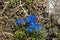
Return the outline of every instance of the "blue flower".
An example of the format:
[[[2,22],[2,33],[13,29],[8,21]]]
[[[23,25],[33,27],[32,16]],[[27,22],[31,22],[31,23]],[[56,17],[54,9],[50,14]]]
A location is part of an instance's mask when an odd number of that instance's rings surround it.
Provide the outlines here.
[[[37,31],[39,31],[41,27],[41,24],[36,24],[35,22],[31,22],[30,22],[28,27],[27,25],[27,30],[28,32],[32,32],[32,28]]]
[[[29,24],[32,28],[37,24],[35,22],[30,22]]]
[[[36,18],[34,14],[30,14],[31,20],[32,21],[36,21]]]
[[[29,24],[32,28],[36,30],[40,30],[41,25],[39,24],[34,23],[36,22],[30,22],[30,24]]]
[[[24,18],[25,21],[29,23],[32,21],[33,22],[37,21],[36,20],[36,18],[34,14],[30,14],[30,15]]]
[[[36,24],[34,27],[35,30],[39,31],[41,26],[40,24]]]
[[[25,17],[24,20],[29,23],[30,21],[31,23],[31,17],[27,16],[29,17]]]
[[[19,18],[16,20],[16,24],[18,24],[20,26],[21,23],[23,22],[21,18]]]
[[[27,26],[26,30],[28,31],[26,32],[32,32],[32,30],[30,26],[31,25]]]

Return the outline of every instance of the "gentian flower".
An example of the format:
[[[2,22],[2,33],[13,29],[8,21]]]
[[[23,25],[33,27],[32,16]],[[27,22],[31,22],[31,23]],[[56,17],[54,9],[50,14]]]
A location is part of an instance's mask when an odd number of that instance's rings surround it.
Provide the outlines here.
[[[27,26],[26,30],[28,31],[26,32],[32,32],[32,30],[30,26],[31,25]]]
[[[39,24],[34,23],[36,22],[30,22],[30,24],[29,24],[32,28],[36,30],[40,30],[41,25]]]
[[[35,22],[30,22],[29,24],[32,28],[37,24]]]
[[[24,18],[25,21],[29,23],[32,21],[33,22],[37,21],[36,20],[36,18],[34,14],[30,14],[30,15]]]
[[[30,14],[31,20],[32,21],[36,21],[36,18],[34,14]]]
[[[19,18],[16,20],[16,24],[20,26],[21,23],[23,22],[21,18]]]
[[[25,17],[24,20],[29,23],[31,21],[31,17],[27,16],[29,17]]]
[[[28,32],[32,32],[32,28],[36,30],[40,30],[41,25],[39,24],[37,24],[35,23],[36,19],[35,15],[33,13],[23,19],[25,20],[25,21],[29,23],[29,24],[26,29]],[[22,25],[23,20],[20,18],[19,17],[16,21],[16,24],[20,26],[21,23]]]
[[[40,24],[36,24],[34,27],[35,30],[39,31],[41,26]]]
[[[29,32],[32,32],[32,28],[37,31],[39,31],[41,26],[40,24],[34,24],[34,26],[33,24],[31,28],[31,25],[27,26],[26,30]]]

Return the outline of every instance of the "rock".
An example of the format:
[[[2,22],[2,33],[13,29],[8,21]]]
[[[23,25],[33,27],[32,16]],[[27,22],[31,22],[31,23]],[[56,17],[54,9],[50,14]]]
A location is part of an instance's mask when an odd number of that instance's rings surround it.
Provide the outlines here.
[[[58,24],[60,25],[60,17],[58,20]]]

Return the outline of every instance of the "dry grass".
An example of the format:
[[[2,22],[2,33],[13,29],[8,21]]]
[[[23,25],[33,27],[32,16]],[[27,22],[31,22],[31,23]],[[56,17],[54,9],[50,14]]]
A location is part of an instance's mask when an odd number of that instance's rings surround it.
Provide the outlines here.
[[[51,15],[49,19],[49,13],[45,11],[47,10],[47,3],[49,2],[44,0],[34,0],[34,1],[33,0],[26,0],[24,1],[24,0],[21,1],[21,0],[0,0],[0,40],[14,40],[13,33],[14,33],[13,31],[14,31],[14,27],[13,26],[14,25],[17,18],[22,18],[22,19],[27,16],[31,13],[33,12],[37,18],[37,23],[39,23],[39,24],[43,24],[44,27],[43,28],[45,29],[42,32],[45,30],[46,33],[46,36],[44,40],[45,40],[47,39],[50,40],[51,38],[50,37],[52,34],[55,31],[56,33],[54,33],[56,35],[56,37],[52,37],[53,40],[57,39],[56,40],[60,40],[60,31],[59,30],[60,30],[60,26],[58,25],[59,23],[58,22],[60,22],[60,19],[58,20],[58,18],[56,18],[56,15],[53,15],[51,19]],[[56,13],[58,13],[58,15],[60,15],[59,13],[60,13],[59,11],[59,8],[60,8],[59,4],[57,5],[57,10],[56,10]],[[55,27],[58,27],[56,29],[59,29],[59,30],[53,30]],[[59,0],[58,3],[60,3]],[[29,39],[26,39],[29,40]],[[59,17],[60,18],[60,16]],[[46,26],[46,25],[48,25]],[[57,11],[58,11],[58,12]],[[57,19],[57,20],[56,20]],[[56,24],[56,25],[55,24]],[[28,38],[28,37],[27,37]],[[54,38],[54,39],[53,38]]]

